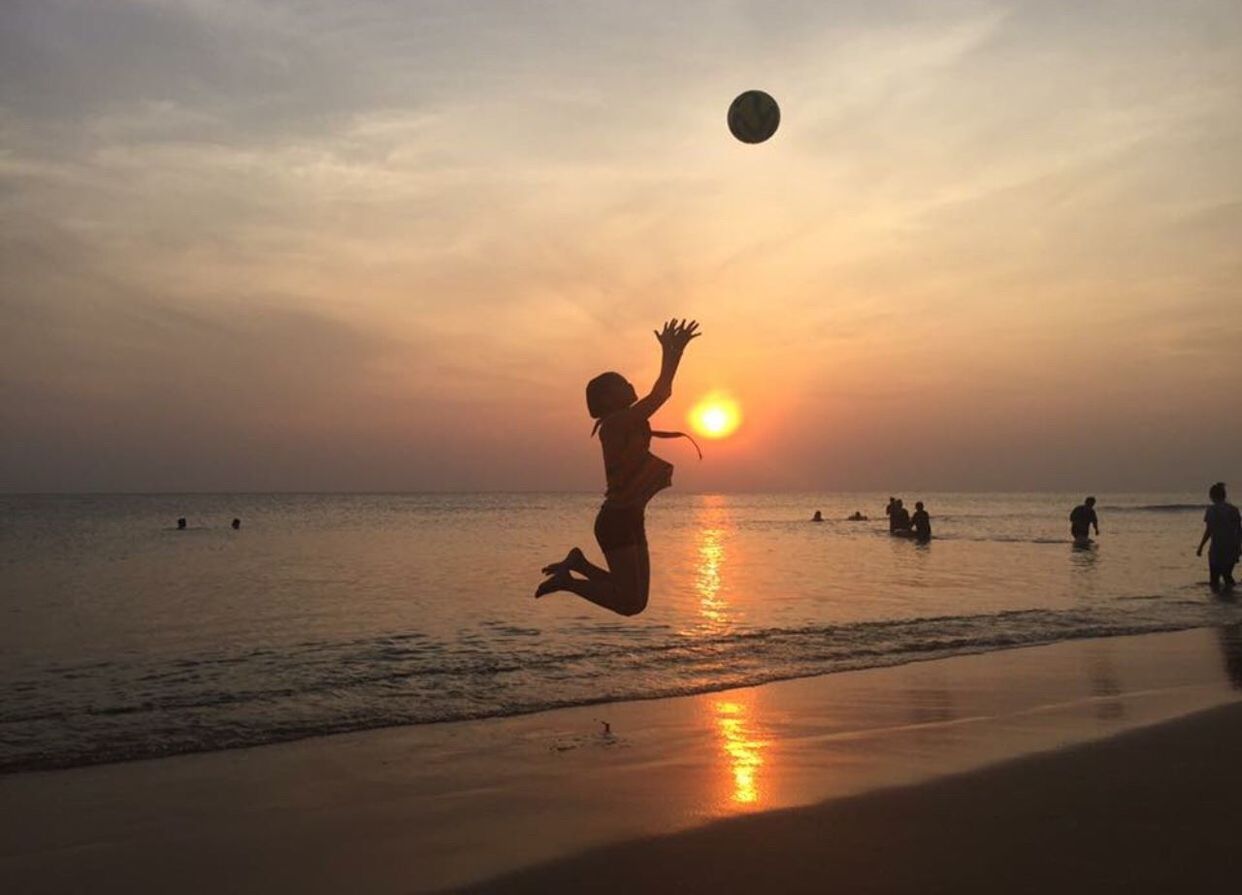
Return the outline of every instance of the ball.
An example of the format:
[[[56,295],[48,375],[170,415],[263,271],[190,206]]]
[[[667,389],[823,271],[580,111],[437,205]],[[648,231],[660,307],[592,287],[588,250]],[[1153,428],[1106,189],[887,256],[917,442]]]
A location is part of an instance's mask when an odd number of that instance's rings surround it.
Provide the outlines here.
[[[759,90],[749,90],[737,96],[730,105],[727,116],[728,127],[735,138],[750,145],[767,141],[776,131],[780,122],[780,110],[775,100],[766,92]]]

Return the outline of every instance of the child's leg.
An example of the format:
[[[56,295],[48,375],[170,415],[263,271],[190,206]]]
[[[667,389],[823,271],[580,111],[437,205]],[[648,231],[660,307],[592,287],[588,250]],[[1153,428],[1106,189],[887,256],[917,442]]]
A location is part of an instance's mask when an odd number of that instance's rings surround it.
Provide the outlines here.
[[[594,566],[595,576],[587,579],[572,578],[567,568],[560,568],[537,589],[536,596],[541,597],[560,590],[573,593],[597,605],[621,615],[632,616],[642,612],[646,608],[649,585],[649,559],[646,544],[611,549],[605,553],[609,566],[607,571]]]

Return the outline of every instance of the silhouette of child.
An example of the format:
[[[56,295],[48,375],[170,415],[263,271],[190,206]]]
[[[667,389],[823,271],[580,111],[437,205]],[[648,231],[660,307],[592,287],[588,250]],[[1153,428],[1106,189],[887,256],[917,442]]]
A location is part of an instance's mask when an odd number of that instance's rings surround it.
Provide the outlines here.
[[[589,381],[586,390],[588,411],[595,420],[602,447],[607,487],[604,501],[595,519],[594,532],[609,568],[605,569],[590,563],[578,547],[573,547],[562,561],[545,566],[542,571],[547,577],[536,590],[536,598],[559,591],[571,592],[599,606],[625,616],[637,615],[647,607],[651,566],[645,530],[645,506],[657,492],[671,485],[672,465],[649,452],[651,437],[687,437],[684,433],[653,431],[648,420],[672,395],[672,383],[686,346],[700,335],[697,322],[672,319],[656,335],[662,350],[661,371],[648,396],[639,399],[633,386],[617,372],[604,373]]]
[[[923,502],[917,501],[915,507],[915,511],[911,518],[911,526],[915,533],[918,540],[927,541],[932,537],[930,517],[924,506]]]
[[[1233,571],[1242,553],[1242,515],[1236,507],[1227,501],[1226,485],[1222,482],[1217,482],[1208,490],[1212,503],[1204,513],[1205,529],[1197,550],[1197,555],[1201,556],[1205,545],[1210,542],[1209,555],[1209,580],[1211,590],[1215,592],[1231,592],[1235,586]]]

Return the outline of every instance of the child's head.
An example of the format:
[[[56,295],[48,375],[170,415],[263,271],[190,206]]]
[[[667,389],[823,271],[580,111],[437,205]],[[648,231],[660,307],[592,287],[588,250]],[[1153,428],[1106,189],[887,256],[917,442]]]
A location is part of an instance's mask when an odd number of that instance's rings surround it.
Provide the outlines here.
[[[595,419],[600,419],[610,414],[628,407],[637,400],[637,395],[633,387],[623,376],[615,372],[606,372],[592,379],[586,386],[586,399],[590,416]]]
[[[1226,488],[1224,482],[1217,482],[1210,487],[1209,492],[1209,497],[1214,502],[1223,502],[1226,498]]]

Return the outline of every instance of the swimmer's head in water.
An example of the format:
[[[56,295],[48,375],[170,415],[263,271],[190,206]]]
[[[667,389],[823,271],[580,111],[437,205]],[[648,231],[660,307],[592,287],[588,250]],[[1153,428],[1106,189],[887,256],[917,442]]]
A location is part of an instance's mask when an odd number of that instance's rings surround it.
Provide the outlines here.
[[[632,385],[621,374],[614,372],[606,372],[592,379],[586,386],[586,399],[590,416],[595,419],[599,419],[612,413],[630,406],[637,400],[637,395]]]

